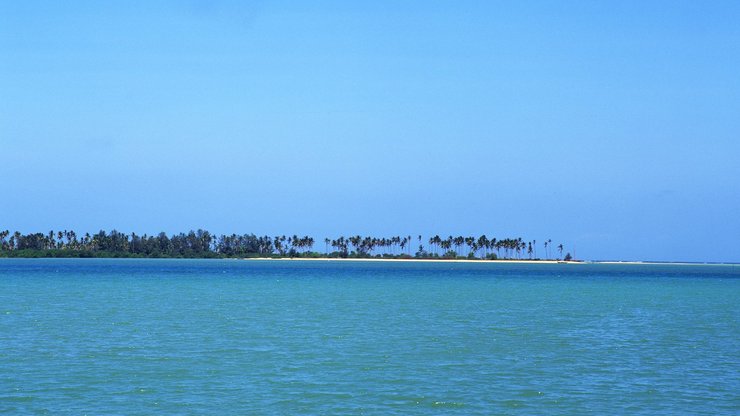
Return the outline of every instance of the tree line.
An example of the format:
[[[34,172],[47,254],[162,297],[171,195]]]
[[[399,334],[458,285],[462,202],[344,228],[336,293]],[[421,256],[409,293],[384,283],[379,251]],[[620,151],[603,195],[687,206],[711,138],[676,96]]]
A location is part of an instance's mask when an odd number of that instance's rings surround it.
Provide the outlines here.
[[[436,258],[501,259],[573,259],[569,252],[563,257],[564,244],[553,245],[551,238],[543,241],[544,252],[537,253],[537,240],[525,241],[521,238],[489,238],[485,235],[477,236],[450,236],[443,238],[438,235],[425,239],[420,235],[415,237],[409,236],[375,237],[357,235],[323,239],[323,251],[315,251],[316,240],[312,237],[295,235],[259,236],[252,234],[215,235],[205,230],[200,230],[168,235],[163,232],[153,235],[131,233],[127,234],[117,231],[78,234],[71,230],[24,234],[18,232],[0,231],[0,256],[9,257],[136,257],[159,258],[218,258],[271,257],[412,258],[432,259]]]

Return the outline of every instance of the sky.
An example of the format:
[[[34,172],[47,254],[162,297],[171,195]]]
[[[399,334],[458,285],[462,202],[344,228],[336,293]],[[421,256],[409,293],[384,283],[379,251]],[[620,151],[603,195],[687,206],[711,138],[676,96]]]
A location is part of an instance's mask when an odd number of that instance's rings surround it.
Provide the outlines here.
[[[372,1],[188,1],[0,1],[0,228],[30,232],[66,229],[94,232],[100,229],[142,233],[175,232],[204,228],[216,233],[297,234],[322,238],[343,235],[485,235],[541,241],[549,239],[584,259],[740,261],[740,1]]]

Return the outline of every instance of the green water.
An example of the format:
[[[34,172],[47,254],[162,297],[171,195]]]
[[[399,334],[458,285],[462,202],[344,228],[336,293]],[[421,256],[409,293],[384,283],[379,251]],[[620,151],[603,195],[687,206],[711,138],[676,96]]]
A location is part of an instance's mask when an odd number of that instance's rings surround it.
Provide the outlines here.
[[[147,414],[382,415],[447,414],[470,415],[507,414],[740,414],[740,268],[732,266],[539,265],[412,263],[273,262],[166,260],[48,260],[0,259],[0,414]]]

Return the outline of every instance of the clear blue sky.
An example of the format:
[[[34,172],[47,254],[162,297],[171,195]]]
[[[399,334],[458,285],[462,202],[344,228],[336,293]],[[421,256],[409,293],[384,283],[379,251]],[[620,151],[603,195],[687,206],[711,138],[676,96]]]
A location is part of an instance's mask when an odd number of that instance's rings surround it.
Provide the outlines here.
[[[561,242],[581,258],[716,261],[740,261],[740,7],[740,2],[658,1],[545,2],[499,1],[248,2],[234,1],[56,2],[0,0],[0,192],[0,228],[27,232],[69,228],[84,232],[115,228],[127,232],[181,231],[202,227],[218,233],[307,234],[319,238],[338,235],[477,234]]]

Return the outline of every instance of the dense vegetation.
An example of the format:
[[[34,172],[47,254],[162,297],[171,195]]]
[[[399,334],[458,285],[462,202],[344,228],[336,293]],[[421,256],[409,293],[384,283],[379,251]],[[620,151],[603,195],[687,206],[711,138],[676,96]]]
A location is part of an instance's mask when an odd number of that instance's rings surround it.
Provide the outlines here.
[[[520,238],[490,239],[484,235],[478,237],[450,236],[444,239],[437,235],[425,241],[420,234],[417,238],[396,236],[387,238],[364,236],[339,237],[335,239],[325,238],[323,252],[314,251],[315,239],[308,236],[257,236],[253,234],[215,236],[204,229],[170,236],[164,233],[153,235],[124,234],[115,230],[109,232],[101,231],[92,235],[88,233],[80,236],[73,231],[24,234],[0,230],[0,257],[124,257],[171,258],[215,258],[278,257],[407,258],[532,259],[539,259],[536,240],[524,241]],[[563,257],[563,244],[554,247],[548,238],[544,243],[544,259],[560,258],[571,259],[570,253]],[[556,248],[559,256],[553,257]]]

